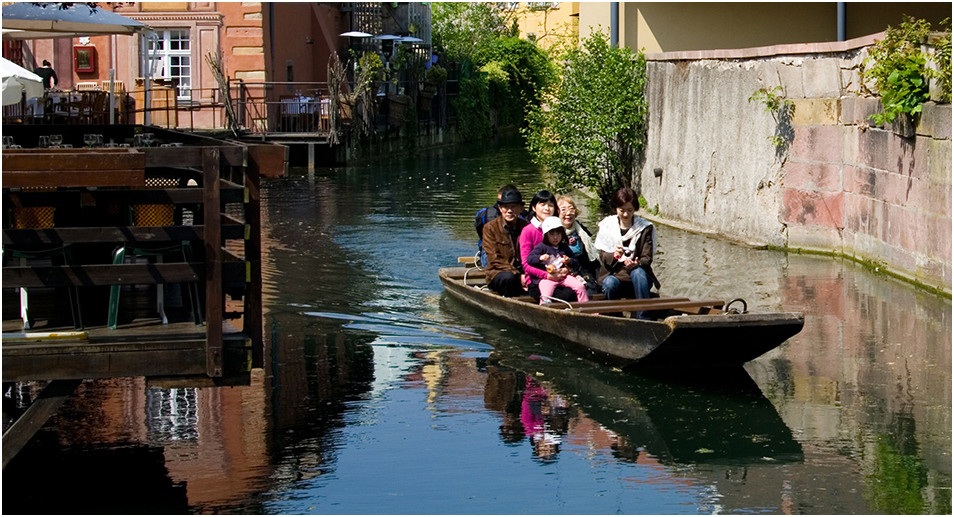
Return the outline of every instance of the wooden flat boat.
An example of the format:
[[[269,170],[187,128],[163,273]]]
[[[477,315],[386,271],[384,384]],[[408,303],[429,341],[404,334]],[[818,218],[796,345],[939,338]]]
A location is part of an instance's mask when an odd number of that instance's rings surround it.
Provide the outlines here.
[[[501,296],[486,287],[483,271],[470,267],[449,267],[438,270],[440,279],[448,295],[464,304],[511,323],[556,337],[561,342],[594,359],[622,367],[696,367],[739,366],[777,347],[801,330],[804,324],[804,314],[794,312],[750,313],[744,310],[728,310],[722,300],[691,300],[687,298],[663,297],[638,300],[593,300],[583,303],[556,302],[540,305],[528,296],[509,298]],[[637,311],[647,311],[652,319],[637,319],[631,316]]]

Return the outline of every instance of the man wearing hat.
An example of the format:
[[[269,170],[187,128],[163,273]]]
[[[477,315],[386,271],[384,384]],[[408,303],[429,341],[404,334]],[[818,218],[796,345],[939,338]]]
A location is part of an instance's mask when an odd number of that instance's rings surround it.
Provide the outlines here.
[[[521,262],[518,252],[517,240],[523,228],[529,223],[520,216],[524,206],[521,194],[516,188],[505,188],[500,194],[497,205],[500,215],[484,225],[482,240],[487,259],[485,274],[489,287],[497,293],[507,297],[519,296],[525,294]]]

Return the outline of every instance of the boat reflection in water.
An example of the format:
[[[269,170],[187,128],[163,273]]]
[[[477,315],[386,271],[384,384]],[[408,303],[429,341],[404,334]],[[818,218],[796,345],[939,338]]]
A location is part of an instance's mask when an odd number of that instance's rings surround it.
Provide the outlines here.
[[[737,465],[792,463],[803,461],[802,448],[775,409],[744,370],[722,371],[708,378],[696,375],[690,385],[668,379],[654,379],[581,361],[570,364],[532,353],[525,359],[493,353],[487,361],[486,407],[504,413],[501,434],[505,441],[513,443],[528,437],[538,461],[554,460],[562,437],[566,435],[569,421],[584,414],[615,435],[614,454],[621,459],[643,463],[649,458],[664,464],[704,464]]]

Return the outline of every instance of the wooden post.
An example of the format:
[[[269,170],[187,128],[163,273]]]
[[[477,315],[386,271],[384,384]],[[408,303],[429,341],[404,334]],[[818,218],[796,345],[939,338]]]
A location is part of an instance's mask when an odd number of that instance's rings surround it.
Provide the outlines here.
[[[243,322],[244,332],[252,341],[252,367],[264,367],[263,330],[261,243],[261,224],[260,189],[261,167],[265,160],[261,159],[257,148],[265,146],[249,146],[249,163],[245,170],[245,184],[248,194],[248,198],[245,208],[245,221],[249,228],[249,233],[245,242],[245,255],[250,267],[250,278],[247,291],[245,294]],[[282,149],[283,154],[288,149]]]
[[[311,180],[311,175],[313,175],[315,171],[315,144],[312,142],[307,143],[308,155],[307,171]]]
[[[218,147],[205,147],[202,154],[204,205],[203,203],[205,232],[204,237],[206,272],[206,323],[207,373],[208,377],[221,377],[223,373],[223,336],[224,300],[222,284],[222,272],[221,205],[219,185],[221,162],[221,153]]]

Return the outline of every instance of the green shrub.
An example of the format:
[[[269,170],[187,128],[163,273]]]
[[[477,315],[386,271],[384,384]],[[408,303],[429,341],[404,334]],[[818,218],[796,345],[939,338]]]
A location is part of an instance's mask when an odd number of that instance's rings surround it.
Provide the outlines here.
[[[524,133],[535,162],[553,173],[558,189],[592,188],[605,203],[619,187],[639,187],[632,181],[636,163],[645,145],[648,108],[644,93],[646,82],[646,68],[644,55],[624,47],[610,47],[606,33],[594,32],[580,47],[567,53],[562,63],[561,79],[548,95],[541,107],[533,110],[529,116],[530,123]]]
[[[490,118],[489,87],[487,78],[485,74],[476,74],[471,77],[460,80],[460,94],[451,102],[457,114],[458,126],[458,136],[465,141],[471,141],[489,137],[493,133]]]
[[[928,57],[921,49],[921,45],[927,42],[931,26],[928,21],[906,16],[904,21],[897,28],[887,27],[885,39],[877,42],[872,48],[870,57],[866,60],[863,74],[865,79],[873,80],[881,97],[884,113],[873,114],[870,118],[877,124],[891,123],[900,114],[916,115],[921,112],[922,104],[930,99],[928,79],[934,74],[925,67]]]

